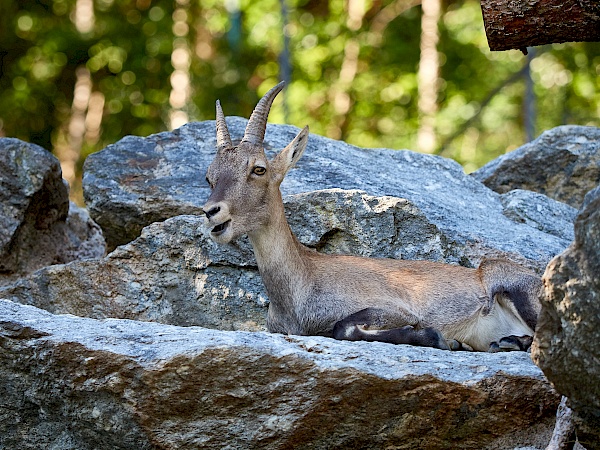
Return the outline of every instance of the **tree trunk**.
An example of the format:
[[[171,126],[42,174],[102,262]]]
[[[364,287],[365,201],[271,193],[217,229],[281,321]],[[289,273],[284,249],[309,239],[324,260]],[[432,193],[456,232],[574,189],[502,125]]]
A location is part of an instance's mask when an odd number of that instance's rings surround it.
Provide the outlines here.
[[[417,147],[419,151],[426,153],[433,153],[437,146],[435,123],[436,116],[438,109],[439,61],[437,47],[439,36],[438,23],[441,16],[441,0],[422,0],[421,36],[420,43],[420,58],[418,72],[418,96],[419,126],[417,138]]]
[[[173,130],[189,122],[189,116],[187,108],[191,101],[191,77],[190,73],[191,57],[191,52],[187,38],[189,33],[188,18],[188,4],[183,0],[175,0],[176,7],[173,13],[173,50],[171,56],[171,63],[174,69],[170,77],[171,89],[169,100],[171,108],[169,115],[169,129]]]
[[[489,46],[492,51],[502,50],[517,49],[525,51],[526,47],[555,43],[578,41],[600,41],[600,2],[596,0],[532,0],[522,1],[500,0],[480,0],[485,28]]]

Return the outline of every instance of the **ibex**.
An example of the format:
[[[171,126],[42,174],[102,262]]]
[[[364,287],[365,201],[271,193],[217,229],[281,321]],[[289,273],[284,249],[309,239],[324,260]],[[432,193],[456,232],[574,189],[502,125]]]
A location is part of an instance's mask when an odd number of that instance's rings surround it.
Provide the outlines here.
[[[207,181],[213,191],[203,208],[211,238],[224,245],[246,233],[249,237],[270,302],[266,326],[270,332],[300,335],[323,335],[345,340],[360,340],[402,343],[446,349],[473,349],[478,351],[527,350],[537,322],[541,281],[535,274],[514,263],[498,259],[484,260],[477,269],[426,261],[413,261],[321,254],[301,244],[291,231],[284,214],[280,185],[286,174],[302,155],[308,140],[308,127],[303,128],[286,148],[268,161],[263,146],[268,115],[273,101],[285,84],[280,83],[265,94],[254,109],[239,145],[233,146],[220,103],[216,103],[217,154],[207,170]]]

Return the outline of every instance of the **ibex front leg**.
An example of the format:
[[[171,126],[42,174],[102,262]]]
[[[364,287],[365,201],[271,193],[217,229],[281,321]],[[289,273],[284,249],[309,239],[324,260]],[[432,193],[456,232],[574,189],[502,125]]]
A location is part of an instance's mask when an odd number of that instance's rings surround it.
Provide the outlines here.
[[[416,323],[416,321],[408,321],[398,313],[391,312],[378,308],[366,308],[339,321],[334,325],[333,334],[334,339],[356,341],[360,340],[384,342],[395,344],[405,344],[437,348],[445,350],[451,350],[440,331],[432,327],[418,329],[410,325],[397,327],[399,323]],[[390,328],[395,326],[398,328]]]

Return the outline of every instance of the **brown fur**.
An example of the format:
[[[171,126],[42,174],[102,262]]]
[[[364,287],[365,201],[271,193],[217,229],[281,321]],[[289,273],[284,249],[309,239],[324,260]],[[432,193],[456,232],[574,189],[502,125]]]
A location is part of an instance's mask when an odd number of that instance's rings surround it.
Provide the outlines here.
[[[271,161],[267,160],[262,146],[245,139],[236,147],[232,146],[223,120],[218,123],[220,137],[216,156],[206,174],[213,191],[204,208],[212,231],[211,236],[216,242],[227,243],[243,234],[248,234],[254,250],[260,272],[270,300],[267,324],[271,332],[307,335],[333,335],[335,323],[347,319],[338,330],[336,338],[394,341],[412,330],[438,329],[446,340],[457,340],[477,350],[488,350],[490,344],[510,335],[532,335],[539,309],[537,294],[541,286],[539,278],[525,268],[505,260],[486,260],[476,269],[425,261],[411,261],[326,255],[315,252],[299,243],[287,225],[279,186],[286,173],[302,155],[308,139],[308,128],[301,130],[294,140]],[[248,124],[254,130],[266,127],[266,116],[274,98],[283,86],[278,84],[259,103]],[[444,343],[431,344],[431,332],[426,337],[397,341],[447,348]],[[386,334],[374,332],[373,328],[401,330]],[[217,104],[217,117],[224,117]],[[371,323],[360,323],[366,316]],[[256,110],[262,111],[262,116],[257,118]]]

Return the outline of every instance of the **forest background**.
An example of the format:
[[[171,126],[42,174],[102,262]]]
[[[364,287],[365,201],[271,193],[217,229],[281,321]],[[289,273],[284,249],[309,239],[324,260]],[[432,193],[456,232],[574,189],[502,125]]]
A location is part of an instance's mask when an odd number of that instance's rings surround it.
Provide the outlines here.
[[[530,49],[528,56],[518,51],[492,52],[488,49],[479,0],[222,0],[0,0],[0,136],[14,137],[37,144],[53,152],[61,162],[64,177],[71,183],[73,199],[82,204],[80,181],[84,157],[130,134],[143,136],[178,127],[187,122],[214,119],[215,99],[220,99],[226,114],[248,117],[257,100],[281,78],[290,82],[282,100],[275,102],[269,121],[310,127],[312,132],[360,146],[418,150],[454,158],[469,172],[536,137],[543,131],[562,124],[600,126],[600,43],[556,44]]]

